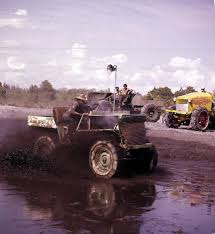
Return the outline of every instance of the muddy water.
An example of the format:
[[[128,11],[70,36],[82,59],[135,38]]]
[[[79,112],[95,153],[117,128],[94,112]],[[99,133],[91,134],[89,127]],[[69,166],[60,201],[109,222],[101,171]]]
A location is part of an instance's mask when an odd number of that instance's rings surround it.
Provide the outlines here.
[[[163,161],[160,166],[154,174],[137,176],[127,179],[114,179],[109,181],[105,181],[85,179],[80,179],[72,177],[37,176],[31,178],[19,176],[0,175],[0,227],[1,233],[17,234],[44,233],[138,233],[215,233],[215,183],[214,168],[215,164],[205,162]]]

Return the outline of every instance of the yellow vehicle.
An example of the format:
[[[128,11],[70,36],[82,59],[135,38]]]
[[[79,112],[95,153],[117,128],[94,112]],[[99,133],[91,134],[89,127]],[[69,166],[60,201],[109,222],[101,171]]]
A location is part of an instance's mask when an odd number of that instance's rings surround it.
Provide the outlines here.
[[[214,96],[210,93],[204,91],[206,90],[202,90],[202,92],[195,92],[180,96],[174,99],[175,103],[175,105],[165,110],[166,114],[165,113],[164,121],[167,127],[172,128],[177,128],[181,126],[182,125],[186,125],[190,127],[191,129],[203,131],[207,129],[210,122],[213,122],[215,119],[215,107]]]

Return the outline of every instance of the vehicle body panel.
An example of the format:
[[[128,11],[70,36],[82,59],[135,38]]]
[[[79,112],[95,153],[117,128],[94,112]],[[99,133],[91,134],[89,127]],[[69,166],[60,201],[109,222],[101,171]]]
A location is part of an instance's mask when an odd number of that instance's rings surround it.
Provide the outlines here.
[[[56,124],[53,116],[28,116],[28,126],[37,127],[46,128],[50,128],[57,129],[57,125]]]
[[[33,127],[46,128],[50,128],[57,129],[60,142],[64,144],[65,142],[71,142],[67,139],[73,137],[74,132],[88,132],[92,134],[102,132],[104,133],[111,132],[116,135],[121,139],[119,143],[120,147],[128,150],[133,149],[144,149],[151,148],[154,146],[146,141],[145,130],[145,121],[146,119],[144,115],[129,115],[125,112],[107,113],[106,115],[99,113],[94,112],[87,115],[83,114],[81,117],[79,122],[76,127],[71,129],[67,124],[61,122],[57,124],[55,120],[59,121],[62,117],[63,113],[62,108],[55,108],[54,111],[55,116],[28,116],[28,126]],[[95,125],[94,122],[98,122],[98,120],[105,125],[99,124],[101,125]],[[106,127],[109,126],[109,128]]]

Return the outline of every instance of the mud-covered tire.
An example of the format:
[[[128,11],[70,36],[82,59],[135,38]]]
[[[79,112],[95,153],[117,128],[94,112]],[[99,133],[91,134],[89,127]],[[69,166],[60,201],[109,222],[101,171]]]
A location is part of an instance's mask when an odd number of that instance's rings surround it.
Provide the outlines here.
[[[147,104],[143,106],[141,110],[141,113],[144,114],[145,114],[146,118],[147,121],[152,122],[156,122],[160,119],[161,113],[160,109],[154,104]]]
[[[46,136],[42,136],[38,138],[35,142],[33,148],[33,153],[35,156],[46,157],[50,157],[56,148],[56,146],[54,142],[51,138],[52,137]]]
[[[173,115],[171,114],[173,113],[166,113],[164,117],[164,122],[166,126],[166,127],[171,128],[179,128],[181,124],[177,119],[175,119]]]
[[[197,108],[197,109],[193,111],[192,116],[191,114],[190,128],[194,130],[203,131],[207,129],[209,124],[209,114],[207,110],[203,108]]]
[[[89,155],[89,164],[91,169],[93,173],[96,177],[103,178],[107,179],[112,177],[118,172],[119,162],[119,147],[117,146],[113,143],[109,141],[97,141],[91,148]]]

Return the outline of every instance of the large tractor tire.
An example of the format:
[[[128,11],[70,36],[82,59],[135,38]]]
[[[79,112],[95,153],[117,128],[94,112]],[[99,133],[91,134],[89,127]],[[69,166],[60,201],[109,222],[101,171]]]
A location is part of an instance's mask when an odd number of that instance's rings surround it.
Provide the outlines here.
[[[119,162],[119,155],[120,151],[119,147],[112,143],[112,142],[103,140],[105,141],[97,141],[91,148],[89,155],[89,164],[92,171],[95,176],[98,177],[107,179],[112,177],[118,172]]]
[[[202,131],[206,130],[209,124],[209,114],[207,110],[203,108],[196,108],[198,109],[194,110],[191,116],[190,127],[191,128],[194,130]]]
[[[165,125],[169,128],[179,128],[181,124],[178,120],[179,119],[174,118],[173,114],[171,113],[165,113],[164,120]]]
[[[157,122],[160,118],[161,113],[159,109],[155,104],[149,104],[151,103],[144,105],[141,110],[141,114],[142,113],[146,115],[146,120],[150,122]]]
[[[33,153],[35,156],[46,157],[51,157],[52,154],[56,148],[56,144],[54,142],[51,137],[47,136],[42,136],[38,138],[35,142],[33,148]]]

